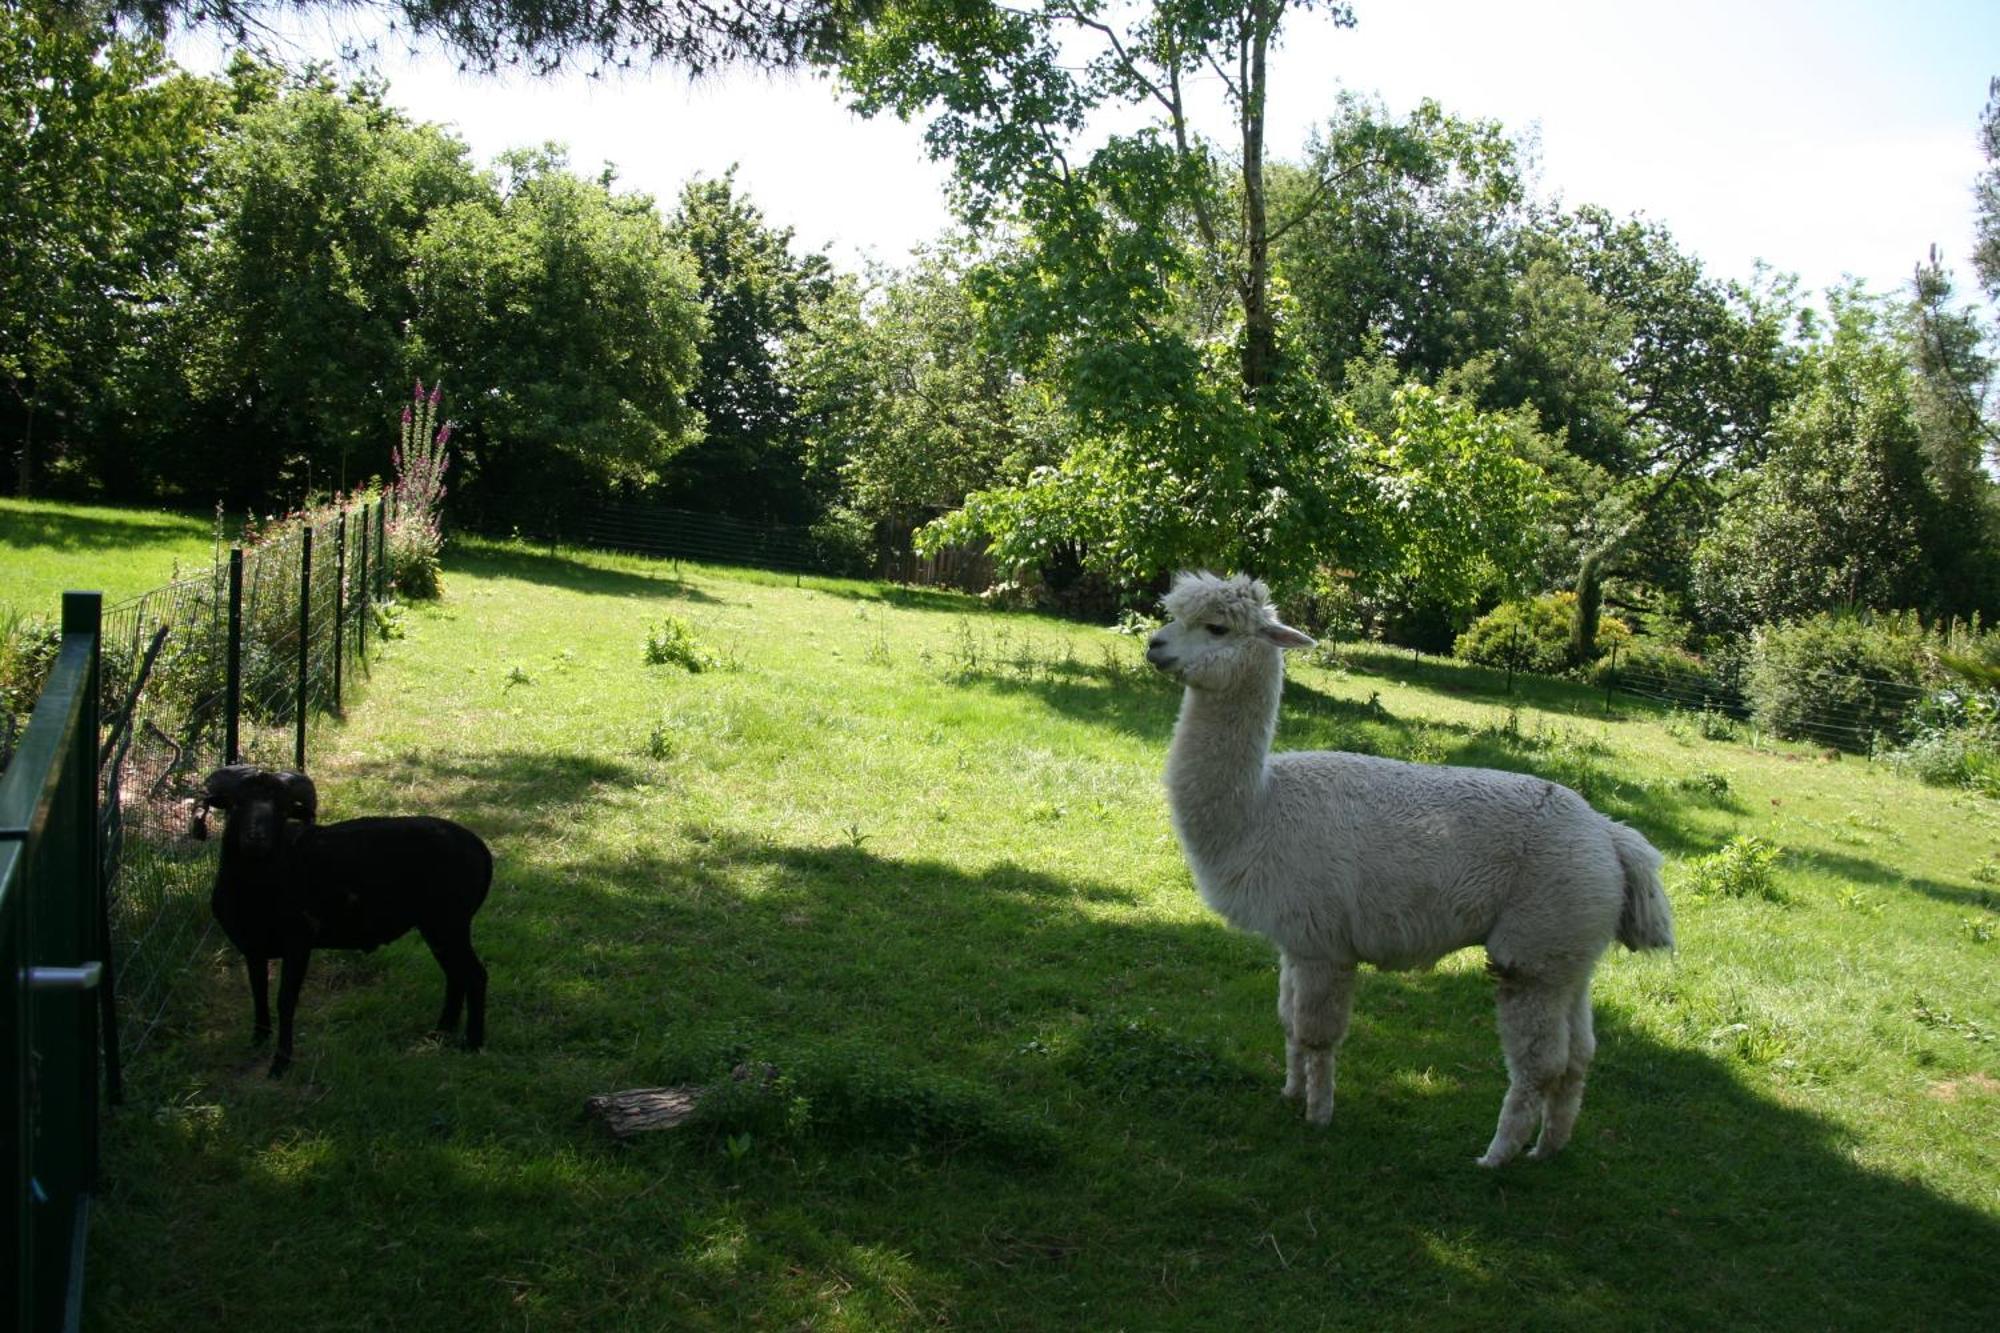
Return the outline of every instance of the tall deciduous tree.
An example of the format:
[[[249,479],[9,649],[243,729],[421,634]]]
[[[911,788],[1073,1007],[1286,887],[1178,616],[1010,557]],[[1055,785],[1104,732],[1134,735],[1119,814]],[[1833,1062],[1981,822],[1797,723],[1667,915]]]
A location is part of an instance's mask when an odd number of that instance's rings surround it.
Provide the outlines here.
[[[1523,195],[1515,146],[1495,123],[1464,122],[1429,101],[1402,120],[1348,96],[1313,146],[1305,169],[1285,167],[1274,173],[1273,196],[1287,215],[1315,189],[1326,195],[1276,247],[1277,268],[1293,295],[1302,324],[1300,339],[1322,378],[1337,385],[1346,378],[1348,363],[1386,353],[1404,374],[1430,382],[1499,347],[1506,340],[1510,290],[1515,282]]]
[[[233,70],[242,111],[215,156],[218,221],[196,280],[192,306],[192,393],[214,436],[208,453],[185,460],[184,474],[234,495],[344,487],[385,470],[385,404],[415,370],[406,360],[406,332],[417,311],[410,280],[419,236],[435,213],[491,191],[471,167],[464,143],[434,126],[417,125],[387,104],[383,86],[365,81],[342,88],[322,71],[309,71],[276,92],[262,67],[242,59]]]
[[[1382,554],[1362,549],[1386,535],[1368,520],[1400,457],[1349,430],[1326,390],[1288,350],[1282,293],[1273,280],[1272,247],[1330,202],[1339,173],[1360,169],[1349,159],[1323,158],[1322,172],[1274,196],[1267,173],[1265,129],[1270,53],[1290,12],[1315,6],[1274,0],[1164,0],[1129,8],[1088,0],[1051,0],[1023,7],[944,0],[908,0],[889,9],[850,50],[843,72],[864,111],[927,117],[931,150],[954,161],[966,220],[977,226],[1007,217],[1022,237],[974,275],[974,291],[1007,337],[1016,363],[1046,377],[1070,421],[1064,459],[1017,485],[971,495],[961,516],[937,529],[936,539],[988,538],[1006,563],[1060,564],[1070,552],[1131,588],[1180,563],[1246,564],[1295,583],[1322,562],[1357,566]],[[1119,104],[1150,112],[1150,124],[1084,147],[1092,113]],[[1189,89],[1197,79],[1212,80],[1227,111],[1220,140],[1204,137]],[[1328,5],[1331,22],[1352,23],[1345,5]],[[1471,507],[1507,488],[1466,492]]]
[[[220,104],[213,85],[175,72],[155,42],[122,39],[54,17],[45,5],[29,4],[0,11],[0,376],[9,392],[0,420],[13,456],[15,489],[25,495],[35,486],[48,439],[62,440],[64,423],[100,394],[147,307],[159,300],[201,220],[198,183],[207,140]]]
[[[908,530],[959,506],[972,491],[1023,481],[1035,466],[1054,463],[1061,457],[1061,415],[1044,384],[1023,374],[995,348],[966,274],[969,255],[951,246],[922,256],[907,271],[886,276],[839,317],[840,331],[822,338],[802,386],[820,467],[837,473],[847,506],[870,522]]]
[[[1966,601],[1975,590],[1949,587],[1938,577],[1940,557],[1947,555],[1941,498],[1930,488],[1905,349],[1873,304],[1851,294],[1836,298],[1833,334],[1808,360],[1809,384],[1775,422],[1769,456],[1727,500],[1696,554],[1695,585],[1701,611],[1712,627],[1737,631],[1830,609],[1918,609],[1928,613],[1964,614],[1981,608]]]
[[[555,496],[623,484],[652,485],[672,455],[700,438],[701,419],[686,403],[697,376],[703,322],[695,274],[646,194],[614,191],[608,178],[588,182],[571,173],[560,150],[548,148],[503,155],[500,190],[448,206],[431,217],[414,244],[416,312],[411,354],[447,375],[463,421],[454,441],[467,459],[467,482],[460,494],[491,519],[543,518]]]
[[[761,211],[737,188],[733,168],[719,179],[693,179],[684,188],[668,230],[692,258],[707,322],[699,350],[701,372],[689,395],[690,406],[706,420],[704,439],[674,457],[662,483],[667,497],[757,522],[802,525],[817,518],[820,499],[808,485],[805,433],[798,406],[799,385],[794,370],[814,307],[832,292],[831,264],[823,254],[794,254],[792,229],[767,225]]]

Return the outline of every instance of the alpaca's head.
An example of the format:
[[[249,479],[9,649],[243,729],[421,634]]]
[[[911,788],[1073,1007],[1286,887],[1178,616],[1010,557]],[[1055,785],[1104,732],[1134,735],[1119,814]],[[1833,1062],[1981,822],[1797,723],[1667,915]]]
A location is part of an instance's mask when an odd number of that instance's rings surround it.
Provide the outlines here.
[[[1264,583],[1241,574],[1226,578],[1206,573],[1182,573],[1162,602],[1171,621],[1151,637],[1146,654],[1149,663],[1197,689],[1226,690],[1257,673],[1269,671],[1283,648],[1313,647],[1315,640],[1279,621]]]

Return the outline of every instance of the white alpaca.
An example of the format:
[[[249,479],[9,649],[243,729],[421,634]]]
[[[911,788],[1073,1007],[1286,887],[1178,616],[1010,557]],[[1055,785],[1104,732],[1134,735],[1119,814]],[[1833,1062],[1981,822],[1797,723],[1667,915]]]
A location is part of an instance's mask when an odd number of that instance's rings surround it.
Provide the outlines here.
[[[1657,871],[1662,857],[1639,833],[1596,812],[1576,792],[1533,776],[1482,769],[1432,767],[1340,752],[1270,753],[1283,677],[1282,650],[1315,642],[1277,620],[1262,582],[1184,573],[1164,601],[1172,620],[1149,641],[1147,660],[1187,686],[1165,770],[1174,827],[1204,900],[1230,923],[1273,940],[1280,952],[1279,1012],[1287,1038],[1286,1096],[1304,1095],[1307,1120],[1325,1126],[1333,1110],[1334,1054],[1347,1031],[1355,967],[1424,968],[1459,948],[1483,943],[1497,987],[1499,1028],[1510,1080],[1495,1135],[1479,1164],[1496,1167],[1516,1157],[1540,1123],[1532,1157],[1553,1156],[1571,1137],[1594,1047],[1588,986],[1595,963],[1614,938],[1635,950],[1673,947],[1671,911]]]

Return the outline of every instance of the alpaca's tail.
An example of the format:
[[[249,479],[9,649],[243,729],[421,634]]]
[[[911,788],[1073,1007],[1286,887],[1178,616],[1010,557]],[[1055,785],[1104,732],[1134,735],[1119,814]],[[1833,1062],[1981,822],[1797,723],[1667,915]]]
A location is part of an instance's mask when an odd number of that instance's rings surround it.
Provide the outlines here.
[[[1618,940],[1632,950],[1674,948],[1672,912],[1660,874],[1663,857],[1640,833],[1621,823],[1609,822],[1612,840],[1624,872],[1624,901],[1616,933]]]

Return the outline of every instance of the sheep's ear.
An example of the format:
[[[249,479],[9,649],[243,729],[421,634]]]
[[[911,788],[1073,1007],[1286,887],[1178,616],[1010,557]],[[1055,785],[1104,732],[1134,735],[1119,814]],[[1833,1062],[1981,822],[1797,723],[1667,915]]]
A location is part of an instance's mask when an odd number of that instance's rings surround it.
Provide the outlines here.
[[[1316,646],[1316,639],[1279,622],[1271,622],[1260,627],[1259,632],[1261,636],[1282,649],[1309,648]]]
[[[277,775],[287,796],[292,802],[294,812],[303,822],[311,823],[316,820],[317,798],[315,785],[305,774],[291,772],[284,772]]]

